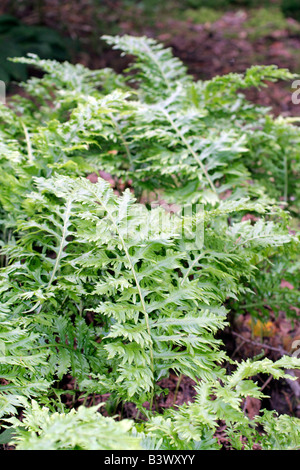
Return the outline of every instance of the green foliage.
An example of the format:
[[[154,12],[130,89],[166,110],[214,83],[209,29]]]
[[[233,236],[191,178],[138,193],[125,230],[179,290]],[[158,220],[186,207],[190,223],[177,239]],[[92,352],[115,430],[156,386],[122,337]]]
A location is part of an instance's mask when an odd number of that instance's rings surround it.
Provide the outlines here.
[[[245,397],[263,397],[253,378],[259,373],[269,374],[278,379],[287,377],[285,370],[300,368],[300,360],[287,356],[274,363],[267,359],[236,363],[229,359],[217,334],[227,326],[227,315],[247,310],[254,316],[262,312],[249,306],[252,302],[271,302],[275,312],[285,308],[287,316],[297,317],[297,309],[290,308],[299,298],[299,234],[290,230],[291,216],[299,216],[299,128],[284,118],[274,119],[263,109],[248,102],[240,90],[263,85],[266,80],[291,79],[293,75],[274,66],[253,67],[242,74],[231,74],[204,82],[194,82],[180,61],[152,39],[125,36],[105,38],[112,46],[137,59],[122,77],[109,69],[91,71],[82,66],[41,59],[33,55],[13,61],[41,68],[44,75],[21,84],[30,98],[14,97],[9,107],[1,106],[0,147],[1,182],[0,205],[1,268],[0,273],[0,375],[2,424],[11,426],[16,436],[13,441],[19,449],[78,449],[123,448],[200,449],[219,448],[215,436],[219,420],[224,420],[232,448],[238,448],[241,436],[250,449],[262,434],[264,448],[298,447],[298,432],[291,433],[299,421],[266,412],[251,421],[242,410]],[[70,409],[64,405],[64,382],[70,376],[74,382],[73,395],[87,398],[91,394],[110,394],[112,400],[134,403],[147,420],[144,424],[106,418],[95,408]],[[157,395],[163,392],[158,383],[172,372],[195,380],[196,401],[160,414],[153,411]],[[109,182],[97,177],[99,170],[110,173]],[[283,278],[294,285],[292,290],[280,285]],[[227,361],[236,369],[230,374],[225,373]],[[22,426],[14,415],[24,411]],[[278,429],[277,442],[269,434],[272,429]]]
[[[182,17],[182,13],[185,20],[200,24],[203,23],[212,23],[220,19],[223,13],[223,12],[206,7],[201,7],[197,9],[189,8],[180,13],[179,17]]]
[[[252,450],[255,443],[257,448],[264,450],[299,450],[299,432],[298,419],[284,415],[279,415],[275,411],[264,410],[263,414],[255,418],[255,424],[264,430],[259,433],[252,423],[245,426],[241,426],[236,424],[228,427],[228,437],[234,449],[239,450]],[[240,436],[244,436],[243,442],[241,441]]]
[[[218,9],[222,9],[230,7],[234,7],[238,6],[245,7],[257,7],[263,4],[269,5],[273,1],[267,0],[213,0],[213,6],[211,0],[186,0],[187,5],[192,8],[211,7]]]
[[[29,328],[22,325],[27,321],[7,320],[5,314],[1,312],[0,323],[1,371],[0,400],[0,417],[16,413],[18,407],[23,406],[25,401],[26,397],[34,397],[47,392],[50,384],[43,373],[43,369],[46,365],[47,353],[39,348],[39,337]]]
[[[18,19],[10,15],[2,15],[0,18],[0,59],[1,63],[0,74],[0,79],[7,83],[13,80],[26,80],[27,76],[27,68],[25,64],[17,63],[13,64],[8,61],[9,57],[23,56],[29,52],[38,54],[40,57],[59,60],[68,60],[69,55],[67,43],[71,41],[63,39],[55,30],[41,26],[30,26],[22,24]]]
[[[296,23],[292,23],[287,20],[281,10],[278,6],[272,6],[259,8],[251,10],[248,20],[244,23],[244,27],[248,30],[249,37],[255,39],[260,37],[264,37],[268,36],[274,32],[274,30],[280,30],[285,29],[295,34],[299,33],[300,25]]]
[[[192,8],[196,8],[207,7],[211,6],[211,2],[208,1],[210,0],[188,0],[187,3],[188,6]],[[215,8],[223,8],[227,6],[229,2],[228,0],[217,0],[215,3]]]
[[[300,19],[300,11],[299,2],[296,0],[281,0],[281,7],[283,14],[287,17],[291,17],[299,21]]]

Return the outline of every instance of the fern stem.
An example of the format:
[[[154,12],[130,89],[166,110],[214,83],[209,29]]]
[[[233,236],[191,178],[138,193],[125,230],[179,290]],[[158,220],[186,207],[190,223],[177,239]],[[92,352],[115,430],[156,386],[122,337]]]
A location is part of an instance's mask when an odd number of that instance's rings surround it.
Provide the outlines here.
[[[183,134],[177,126],[173,120],[170,115],[164,108],[160,107],[160,109],[168,120],[174,130],[178,136],[182,141],[196,161],[200,167],[206,178],[213,192],[218,196],[217,191],[205,167],[200,159],[196,153],[188,142]]]

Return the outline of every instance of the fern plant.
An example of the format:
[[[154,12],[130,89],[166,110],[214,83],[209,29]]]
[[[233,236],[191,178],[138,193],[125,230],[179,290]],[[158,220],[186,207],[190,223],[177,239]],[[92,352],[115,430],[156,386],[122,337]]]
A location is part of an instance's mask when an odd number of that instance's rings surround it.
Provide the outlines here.
[[[39,407],[36,401],[32,401],[31,407],[26,410],[23,422],[22,429],[18,429],[18,434],[15,440],[18,450],[108,450],[141,450],[140,438],[135,436],[130,433],[133,423],[125,419],[120,422],[116,422],[113,418],[108,417],[104,417],[98,412],[99,406],[89,408],[83,407],[79,407],[77,411],[74,410],[67,414],[61,413],[51,413],[49,409],[45,407]],[[18,426],[18,421],[14,418],[9,421]]]
[[[1,359],[0,375],[2,424],[14,432],[16,448],[59,449],[116,448],[114,438],[120,432],[122,448],[200,449],[219,448],[216,435],[219,420],[225,420],[227,436],[233,448],[239,448],[239,435],[250,449],[261,438],[264,448],[298,447],[297,431],[290,439],[290,430],[299,422],[291,417],[280,417],[266,411],[251,421],[242,410],[245,397],[262,398],[262,393],[252,379],[257,373],[268,373],[277,378],[287,378],[286,369],[300,368],[300,359],[285,357],[274,363],[267,358],[239,363],[230,360],[217,334],[228,325],[228,314],[248,309],[252,315],[261,314],[260,310],[249,306],[253,298],[264,305],[266,294],[275,309],[285,307],[287,315],[298,316],[290,303],[298,300],[298,287],[295,279],[293,292],[283,292],[278,283],[283,274],[289,282],[298,270],[299,234],[290,229],[291,215],[297,217],[298,128],[286,120],[275,120],[263,109],[248,102],[238,90],[252,86],[262,86],[265,80],[289,79],[293,75],[273,67],[253,67],[243,75],[232,74],[205,82],[194,82],[178,59],[150,38],[106,37],[108,43],[137,58],[128,75],[118,75],[111,70],[90,71],[82,66],[40,59],[36,56],[13,60],[40,67],[44,73],[43,78],[32,78],[23,85],[30,98],[15,97],[8,107],[1,107],[0,145],[1,185],[0,201],[1,259],[0,279]],[[109,394],[118,400],[135,404],[147,423],[118,423],[102,416],[96,408],[69,409],[65,404],[64,379],[73,378],[73,397]],[[164,413],[157,412],[157,396],[163,392],[160,382],[172,372],[195,380],[195,401]],[[276,169],[281,150],[284,154],[284,172],[280,167],[272,188],[265,176],[269,168]],[[89,445],[90,436],[112,434],[103,445],[96,436]],[[99,170],[110,173],[110,183],[99,176]],[[278,441],[273,442],[270,429],[278,429]],[[25,414],[24,426],[16,417],[21,409]],[[295,147],[284,150],[292,135]],[[231,363],[234,373],[227,372],[226,363]],[[263,171],[257,171],[257,158]]]

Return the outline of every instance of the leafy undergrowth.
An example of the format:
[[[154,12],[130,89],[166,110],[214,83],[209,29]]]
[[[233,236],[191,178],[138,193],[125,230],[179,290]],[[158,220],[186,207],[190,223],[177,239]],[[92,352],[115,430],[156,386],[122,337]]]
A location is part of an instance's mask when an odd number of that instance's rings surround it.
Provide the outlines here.
[[[126,57],[122,58],[103,41],[98,41],[101,34],[128,34],[136,36],[144,35],[156,38],[166,46],[172,47],[173,51],[187,66],[190,73],[197,79],[209,79],[215,76],[233,72],[242,73],[253,64],[273,64],[296,72],[300,71],[298,51],[300,46],[300,23],[289,13],[285,18],[280,8],[281,1],[263,2],[219,2],[212,7],[211,2],[179,2],[175,0],[164,2],[133,2],[122,0],[114,1],[112,6],[111,1],[91,2],[87,5],[86,0],[78,0],[76,4],[57,0],[45,0],[39,7],[39,14],[29,5],[10,4],[10,12],[30,26],[43,24],[60,32],[67,39],[72,37],[83,46],[72,58],[73,63],[81,63],[90,69],[112,67],[121,72],[128,62]],[[278,81],[261,90],[247,89],[247,97],[261,105],[269,106],[276,115],[288,115],[299,116],[299,105],[293,105],[291,84]],[[0,5],[0,14],[9,12],[7,5]]]
[[[1,162],[0,226],[1,234],[0,307],[1,387],[0,405],[2,429],[1,442],[19,449],[222,449],[298,449],[300,445],[299,417],[263,408],[255,412],[255,402],[264,403],[267,380],[284,381],[296,390],[296,374],[300,364],[295,345],[297,330],[286,329],[286,350],[262,341],[265,336],[274,337],[274,324],[297,323],[299,315],[299,211],[300,129],[285,117],[272,118],[265,109],[247,101],[241,90],[265,86],[265,81],[292,80],[293,74],[276,66],[252,67],[243,74],[231,74],[206,81],[194,81],[181,61],[155,41],[144,37],[104,37],[108,44],[135,59],[133,66],[121,76],[108,68],[92,71],[80,65],[43,60],[33,55],[16,61],[40,68],[45,76],[23,82],[24,96],[15,96],[1,111]],[[258,356],[239,360],[237,347],[230,356],[224,344],[227,331],[242,320],[261,341],[243,335],[241,342],[260,348]],[[261,385],[257,377],[269,377]],[[267,353],[276,350],[278,358]]]

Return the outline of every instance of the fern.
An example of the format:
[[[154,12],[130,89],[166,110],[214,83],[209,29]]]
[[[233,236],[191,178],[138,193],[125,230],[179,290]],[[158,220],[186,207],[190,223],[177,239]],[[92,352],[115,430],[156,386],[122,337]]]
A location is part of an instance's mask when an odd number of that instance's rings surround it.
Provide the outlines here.
[[[277,418],[277,414],[264,410],[261,416],[257,416],[251,420],[244,413],[241,406],[245,397],[263,398],[264,396],[256,383],[251,380],[251,376],[255,376],[258,372],[270,373],[277,379],[286,376],[284,368],[290,359],[283,358],[275,363],[267,359],[255,362],[248,360],[237,365],[237,369],[230,376],[223,376],[221,381],[205,382],[196,387],[197,394],[194,402],[181,406],[174,410],[170,410],[163,416],[154,417],[145,425],[152,438],[163,441],[163,448],[180,450],[188,448],[192,450],[205,445],[207,440],[210,440],[209,449],[219,449],[217,441],[213,436],[220,420],[226,423],[226,432],[233,447],[239,450],[243,447],[249,450],[253,448],[253,444],[258,443],[265,449],[276,450],[286,448],[299,448],[299,435],[296,429],[296,419],[283,415]],[[278,431],[278,439],[272,435],[271,429]],[[294,359],[294,366],[299,367],[299,359]],[[292,436],[287,438],[289,428],[293,429]],[[265,428],[261,434],[258,428],[259,424]]]
[[[224,421],[231,448],[240,448],[241,435],[246,449],[259,442],[262,448],[298,448],[297,419],[265,412],[251,421],[242,410],[245,397],[264,397],[253,378],[259,373],[267,373],[278,379],[290,378],[284,371],[299,368],[299,361],[290,356],[273,363],[268,358],[238,363],[228,358],[218,334],[228,325],[228,315],[248,311],[254,316],[266,314],[271,306],[276,314],[284,307],[287,316],[297,318],[299,251],[299,235],[290,225],[297,224],[299,129],[286,119],[273,119],[264,109],[249,103],[238,90],[264,85],[264,80],[291,79],[289,72],[272,67],[253,67],[242,75],[232,74],[205,82],[192,80],[182,63],[153,39],[126,37],[105,37],[109,44],[136,58],[129,75],[118,75],[111,70],[90,71],[82,66],[40,59],[35,56],[13,60],[39,67],[45,74],[22,84],[31,98],[12,98],[9,107],[1,107],[0,144],[1,185],[0,204],[0,293],[0,330],[1,425],[14,427],[16,448],[57,449],[144,448],[167,449],[219,449],[216,437],[219,420]],[[106,418],[95,408],[68,409],[64,404],[64,380],[69,376],[74,380],[73,398],[109,394],[111,400],[134,403],[147,422],[143,424]],[[163,392],[159,382],[172,373],[195,380],[196,401],[161,413],[154,412],[156,397]],[[110,173],[110,183],[99,176],[99,170]],[[24,411],[23,425],[13,416]],[[230,362],[234,372],[226,373],[226,364]],[[272,438],[272,430],[277,430],[278,440]],[[293,289],[284,288],[283,278]]]
[[[31,217],[29,222],[20,223],[20,242],[2,250],[8,258],[8,267],[2,271],[6,305],[13,304],[13,310],[42,314],[45,309],[54,311],[57,317],[61,304],[65,313],[81,315],[85,312],[77,306],[90,299],[90,306],[98,316],[99,325],[105,323],[109,329],[101,345],[107,353],[107,360],[118,361],[116,388],[126,390],[125,396],[137,400],[141,393],[150,393],[153,399],[154,384],[172,370],[195,379],[216,376],[215,365],[225,360],[224,354],[218,351],[219,342],[212,337],[225,325],[225,312],[221,307],[223,290],[234,297],[240,292],[237,283],[244,273],[224,267],[220,257],[215,251],[216,237],[208,235],[206,241],[207,252],[193,250],[195,258],[186,272],[184,267],[188,261],[181,230],[182,224],[177,222],[178,227],[160,222],[162,218],[171,219],[172,215],[165,213],[159,208],[148,211],[135,204],[130,191],[117,198],[108,184],[101,179],[96,185],[84,179],[79,180],[60,176],[55,178],[36,180],[37,191],[30,194],[25,205]],[[60,345],[74,345],[79,333],[68,331],[70,323],[58,316],[47,333],[49,344],[64,351],[64,358],[57,360],[59,377],[70,369],[71,359],[68,346],[58,346],[52,333],[53,328]],[[268,245],[289,243],[292,237],[285,233],[277,234],[272,224],[262,223],[250,233],[246,225],[245,242],[260,246],[263,251],[268,237]],[[242,235],[233,228],[245,226],[238,223],[231,226],[232,236],[227,228],[219,238],[222,249],[227,245],[228,259],[233,265],[243,261],[250,272],[255,268],[238,253],[239,246],[244,251],[245,239],[236,244],[236,238]],[[81,346],[78,367],[77,350],[72,353],[73,360],[72,373],[82,380],[82,370],[90,370]],[[216,218],[229,210],[225,202],[223,210],[212,211]],[[232,210],[247,209],[247,201],[243,204],[232,206]],[[149,212],[156,231],[149,233]],[[114,272],[113,282],[108,289],[103,287],[111,278],[110,272]],[[94,349],[91,336],[91,343],[87,342],[89,356]],[[209,211],[205,216],[208,225],[215,223],[214,218],[209,219]],[[219,291],[212,288],[216,281],[220,282]],[[173,230],[166,233],[166,225]],[[19,259],[27,262],[20,265]]]
[[[0,417],[7,416],[7,414],[15,414],[18,408],[22,406],[26,403],[26,397],[35,397],[47,392],[51,384],[47,376],[42,372],[47,363],[47,352],[39,347],[39,337],[28,325],[26,328],[26,321],[22,322],[6,318],[7,314],[1,312],[4,310],[2,306],[0,317],[0,388],[1,392],[0,399]]]
[[[128,420],[124,420],[117,422],[112,418],[105,418],[99,413],[97,413],[99,406],[89,408],[79,407],[77,411],[73,410],[68,414],[57,413],[51,414],[49,410],[45,407],[42,408],[33,400],[31,407],[26,409],[22,427],[19,426],[19,423],[17,419],[6,420],[17,426],[17,434],[13,441],[16,445],[17,450],[29,450],[33,448],[37,450],[129,450],[141,450],[140,439],[131,434],[132,423]]]

